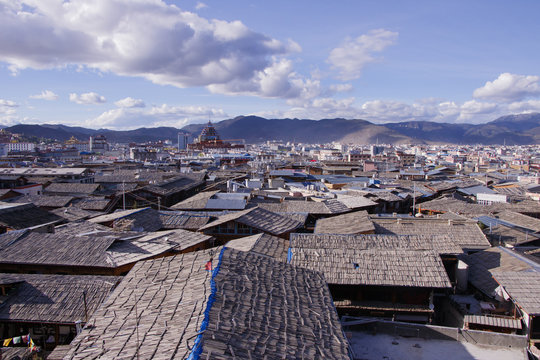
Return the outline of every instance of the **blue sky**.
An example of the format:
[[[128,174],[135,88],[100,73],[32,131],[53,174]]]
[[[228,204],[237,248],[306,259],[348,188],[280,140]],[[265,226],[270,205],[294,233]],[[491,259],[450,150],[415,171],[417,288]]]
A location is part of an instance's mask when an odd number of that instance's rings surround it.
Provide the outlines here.
[[[150,0],[0,0],[0,124],[35,123],[57,123],[95,128],[129,129],[145,126],[177,126],[253,114],[271,118],[295,117],[316,119],[340,117],[365,119],[377,123],[413,120],[478,123],[490,121],[502,115],[540,111],[540,22],[536,21],[540,10],[539,1],[380,1],[172,1]]]

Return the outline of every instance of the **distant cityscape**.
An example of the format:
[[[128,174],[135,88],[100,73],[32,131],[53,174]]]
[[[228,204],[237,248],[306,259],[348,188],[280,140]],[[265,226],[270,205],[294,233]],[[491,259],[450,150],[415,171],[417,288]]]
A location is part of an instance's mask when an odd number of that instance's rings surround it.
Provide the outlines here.
[[[525,352],[538,357],[540,337],[540,264],[540,145],[348,144],[341,143],[315,144],[273,141],[251,144],[239,139],[224,139],[210,120],[197,136],[181,131],[175,141],[112,143],[101,133],[79,140],[31,142],[27,136],[0,129],[0,286],[4,298],[0,304],[0,325],[7,350],[29,352],[49,359],[116,358],[127,352],[133,355],[174,351],[152,327],[157,320],[162,330],[185,328],[183,335],[174,331],[173,347],[195,348],[200,331],[198,324],[210,313],[201,351],[209,357],[226,345],[227,354],[251,353],[255,357],[292,351],[307,356],[316,350],[323,358],[359,358],[361,352],[376,353],[373,343],[398,348],[414,346],[461,347],[481,360],[503,353],[505,358],[520,358]],[[258,331],[264,334],[250,345],[225,339],[221,328],[235,323],[230,334]],[[289,344],[282,350],[268,350],[267,335]],[[128,333],[131,340],[116,337],[118,331]],[[126,341],[139,343],[126,349]],[[293,344],[289,336],[303,339]],[[49,300],[33,302],[35,296]],[[298,315],[307,319],[300,325]],[[284,323],[288,330],[277,330]]]

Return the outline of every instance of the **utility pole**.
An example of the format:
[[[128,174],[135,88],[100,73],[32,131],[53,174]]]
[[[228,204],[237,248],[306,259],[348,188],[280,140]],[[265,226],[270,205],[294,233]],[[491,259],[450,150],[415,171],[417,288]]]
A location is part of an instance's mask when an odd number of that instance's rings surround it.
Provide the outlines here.
[[[125,181],[122,181],[123,197],[123,210],[126,210],[125,205]]]
[[[158,211],[160,211],[161,202],[161,198],[159,197],[157,198],[158,202]]]

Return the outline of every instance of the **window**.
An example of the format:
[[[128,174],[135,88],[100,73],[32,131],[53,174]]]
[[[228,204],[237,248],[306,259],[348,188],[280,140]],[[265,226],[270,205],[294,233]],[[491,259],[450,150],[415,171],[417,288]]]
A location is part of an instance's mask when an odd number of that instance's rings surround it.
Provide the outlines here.
[[[237,233],[240,234],[250,234],[252,233],[252,229],[251,227],[244,224],[238,223],[237,226]]]

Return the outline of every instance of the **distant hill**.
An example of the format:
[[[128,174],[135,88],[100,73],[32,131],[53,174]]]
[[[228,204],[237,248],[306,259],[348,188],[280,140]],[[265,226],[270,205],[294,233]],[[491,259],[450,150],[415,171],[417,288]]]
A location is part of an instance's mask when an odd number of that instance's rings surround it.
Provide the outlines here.
[[[396,123],[376,124],[360,119],[349,120],[340,118],[319,120],[297,119],[267,119],[255,116],[240,116],[218,122],[214,124],[222,139],[243,139],[248,143],[256,143],[272,140],[291,141],[309,143],[319,143],[338,142],[364,144],[384,143],[399,144],[420,144],[439,143],[462,144],[540,144],[540,113],[503,116],[488,123],[475,125],[414,121]],[[176,142],[178,132],[182,131],[197,136],[207,124],[190,124],[182,129],[170,127],[146,128],[124,131],[119,131],[104,129],[97,130],[61,125],[16,125],[5,129],[11,132],[41,138],[48,138],[64,141],[73,136],[81,140],[97,134],[104,134],[109,141],[121,143],[166,140]]]

